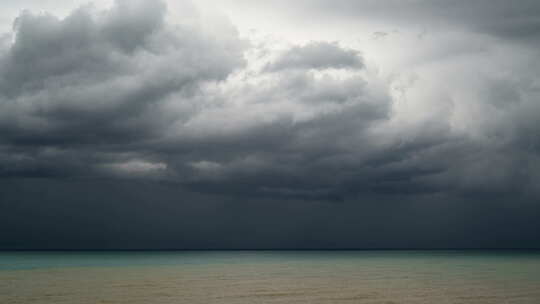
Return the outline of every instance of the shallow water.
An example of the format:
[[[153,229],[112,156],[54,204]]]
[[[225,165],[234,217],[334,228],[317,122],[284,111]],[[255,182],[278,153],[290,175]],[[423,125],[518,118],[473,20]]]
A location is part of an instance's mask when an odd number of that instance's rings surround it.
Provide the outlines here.
[[[212,251],[203,252],[0,252],[0,303],[231,303],[494,303],[540,303],[540,252],[536,251],[292,251]]]

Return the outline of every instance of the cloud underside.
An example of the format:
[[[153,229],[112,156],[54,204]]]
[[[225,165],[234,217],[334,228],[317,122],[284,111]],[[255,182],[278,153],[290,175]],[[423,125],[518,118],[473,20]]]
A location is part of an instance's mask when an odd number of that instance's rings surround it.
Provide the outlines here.
[[[145,180],[175,184],[197,192],[247,198],[288,198],[306,200],[337,200],[383,196],[483,195],[493,197],[510,193],[517,196],[538,197],[540,176],[540,130],[538,126],[540,81],[534,67],[500,49],[468,48],[467,36],[454,48],[459,58],[433,47],[424,62],[416,62],[417,78],[387,77],[377,72],[376,63],[367,64],[362,52],[336,42],[316,41],[277,49],[240,38],[234,26],[225,22],[216,27],[205,26],[203,20],[183,20],[175,25],[166,21],[166,5],[158,1],[118,1],[107,11],[84,5],[63,19],[51,15],[24,12],[15,20],[13,30],[0,44],[0,176],[5,179],[18,178]],[[490,60],[506,59],[504,66],[513,68],[512,72],[502,71],[497,62],[484,62],[480,57]],[[497,29],[494,35],[502,39],[497,24],[478,24]],[[521,49],[526,58],[538,58],[528,49]],[[466,73],[476,70],[474,77]]]

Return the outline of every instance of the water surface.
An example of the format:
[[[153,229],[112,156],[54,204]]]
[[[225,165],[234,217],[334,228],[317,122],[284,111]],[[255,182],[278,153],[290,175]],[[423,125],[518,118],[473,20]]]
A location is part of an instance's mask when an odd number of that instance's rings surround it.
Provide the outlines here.
[[[479,303],[540,303],[540,252],[536,251],[200,251],[181,252],[0,252],[0,303],[217,303]]]

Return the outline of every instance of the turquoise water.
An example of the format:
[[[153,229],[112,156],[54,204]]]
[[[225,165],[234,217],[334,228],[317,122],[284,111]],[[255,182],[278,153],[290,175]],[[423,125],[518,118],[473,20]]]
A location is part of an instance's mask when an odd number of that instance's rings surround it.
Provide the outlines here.
[[[0,303],[540,303],[540,251],[200,251],[181,252],[0,252]]]

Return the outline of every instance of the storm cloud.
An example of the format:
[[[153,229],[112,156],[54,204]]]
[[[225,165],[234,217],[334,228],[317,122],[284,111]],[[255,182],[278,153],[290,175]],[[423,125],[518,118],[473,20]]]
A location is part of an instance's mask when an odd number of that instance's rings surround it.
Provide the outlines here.
[[[302,41],[244,35],[231,20],[221,16],[207,16],[188,5],[179,20],[166,2],[116,0],[109,8],[86,4],[61,17],[51,13],[22,11],[13,22],[12,30],[0,36],[0,220],[1,235],[0,248],[236,248],[537,247],[540,184],[540,55],[532,42],[540,34],[538,19],[540,6],[528,0],[515,4],[481,1],[446,4],[441,1],[338,1],[330,7],[325,1],[291,3],[291,14],[306,12],[326,20],[362,18],[377,25],[388,21],[397,30],[375,32],[370,45],[325,39]],[[278,1],[259,5],[275,9],[285,5]],[[32,236],[33,231],[43,231],[43,237]],[[244,235],[256,227],[253,236]]]

